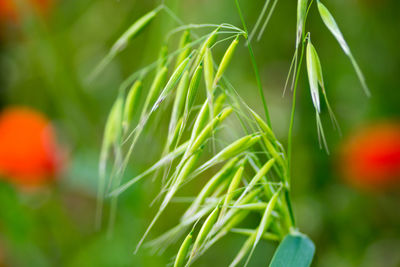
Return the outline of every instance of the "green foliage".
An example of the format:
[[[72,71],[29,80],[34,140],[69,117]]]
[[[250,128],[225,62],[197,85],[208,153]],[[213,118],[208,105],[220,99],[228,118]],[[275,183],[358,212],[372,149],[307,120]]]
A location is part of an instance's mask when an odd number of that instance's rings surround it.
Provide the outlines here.
[[[194,228],[203,221],[195,240],[191,248],[192,231],[184,241],[174,264],[178,266],[190,265],[216,242],[237,226],[252,213],[258,213],[260,217],[259,223],[255,230],[235,231],[249,236],[230,266],[236,266],[248,253],[247,265],[258,243],[265,237],[275,240],[283,240],[271,265],[277,266],[284,254],[289,265],[307,266],[311,263],[314,248],[311,242],[301,235],[293,236],[289,233],[294,231],[295,225],[289,194],[290,190],[291,134],[294,121],[295,101],[293,105],[289,136],[289,158],[285,157],[286,153],[280,145],[270,125],[244,103],[224,74],[234,55],[240,36],[247,38],[247,30],[238,1],[235,2],[245,30],[227,24],[215,25],[215,30],[209,34],[199,37],[192,32],[203,25],[184,25],[171,33],[184,30],[177,51],[169,53],[164,45],[161,52],[163,64],[152,64],[144,69],[157,67],[155,81],[167,75],[167,68],[171,68],[169,58],[177,55],[175,66],[163,90],[154,90],[154,84],[161,88],[160,82],[154,82],[147,95],[138,124],[133,130],[122,137],[123,142],[116,143],[117,148],[114,157],[117,181],[121,180],[125,169],[145,126],[152,123],[151,117],[160,111],[166,99],[173,99],[173,104],[165,147],[161,159],[146,171],[122,185],[111,183],[111,188],[106,195],[111,194],[114,198],[150,173],[164,169],[161,189],[157,199],[162,198],[160,206],[138,245],[137,252],[158,220],[183,186],[203,174],[212,167],[217,168],[221,163],[225,163],[198,192],[188,209],[184,213],[179,224],[160,237],[150,242],[150,246],[166,246],[171,243],[172,235],[179,236],[186,232],[190,226]],[[316,112],[317,129],[321,140],[328,149],[320,118],[321,108],[319,96],[320,86],[332,117],[334,118],[326,95],[321,64],[315,48],[311,43],[310,34],[304,35],[308,10],[314,1],[298,1],[296,48],[293,64],[294,101],[304,52],[306,49],[306,61],[312,99]],[[219,126],[229,127],[225,120],[234,110],[245,134],[217,152],[214,144],[219,141]],[[235,37],[225,52],[217,68],[212,55],[215,45]],[[205,87],[200,109],[194,109],[194,97],[199,88],[199,77],[203,75]],[[259,40],[278,2],[274,0],[265,22],[258,35]],[[257,80],[260,80],[259,74],[249,39],[247,43]],[[256,25],[256,29],[269,4],[267,0]],[[212,152],[200,157],[210,144]],[[228,34],[227,38],[217,42],[218,37],[223,34]],[[267,106],[263,100],[266,115],[269,121]],[[297,59],[300,43],[301,47],[300,61]],[[262,88],[258,82],[261,98],[263,99]],[[181,149],[170,152],[175,146]],[[321,3],[317,3],[321,13]],[[327,16],[323,8],[323,18]],[[166,6],[165,11],[171,12]]]
[[[302,234],[298,233],[290,233],[284,238],[277,249],[271,262],[269,266],[272,267],[310,267],[315,251],[315,246],[311,240],[306,236]]]

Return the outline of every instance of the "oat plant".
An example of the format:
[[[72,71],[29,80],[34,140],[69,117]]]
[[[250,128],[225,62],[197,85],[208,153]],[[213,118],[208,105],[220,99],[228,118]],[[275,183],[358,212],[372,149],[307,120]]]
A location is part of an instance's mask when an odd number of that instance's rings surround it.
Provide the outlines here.
[[[321,62],[306,26],[308,11],[312,8],[317,8],[325,25],[335,38],[352,63],[365,91],[369,94],[364,78],[333,16],[320,1],[298,0],[294,55],[285,87],[290,88],[293,93],[292,113],[290,120],[288,147],[284,149],[273,130],[251,42],[261,38],[278,2],[267,0],[255,25],[249,34],[238,0],[232,2],[236,7],[243,25],[237,26],[229,24],[184,24],[164,3],[136,21],[114,44],[105,58],[91,76],[96,77],[119,52],[123,49],[163,11],[180,25],[165,35],[165,41],[156,61],[130,75],[120,86],[118,96],[109,114],[105,127],[100,163],[98,223],[102,217],[103,198],[110,198],[111,203],[110,226],[112,228],[119,196],[145,179],[160,179],[160,190],[153,202],[158,208],[137,246],[135,252],[144,247],[156,252],[162,252],[169,246],[176,246],[176,256],[170,261],[173,266],[190,266],[217,242],[227,235],[242,235],[247,238],[229,266],[247,266],[258,243],[268,241],[280,244],[269,266],[310,266],[315,249],[311,240],[297,229],[290,198],[292,173],[291,168],[291,148],[298,81],[304,60],[316,116],[316,126],[321,146],[328,150],[320,115],[321,111],[320,94],[325,103],[335,128],[339,127],[327,98],[329,89],[325,87]],[[225,73],[232,60],[241,60],[234,55],[237,49],[248,49],[264,110],[264,115],[258,114],[245,103]],[[168,118],[168,129],[164,134],[164,144],[159,158],[140,174],[127,180],[122,179],[127,167],[138,154],[135,149],[146,127],[160,123],[156,114],[162,114],[163,118]],[[176,202],[185,202],[187,207],[174,227],[151,240],[150,233],[161,217],[167,215],[166,207],[176,205]],[[186,185],[200,178],[202,186],[194,196],[180,196]],[[258,226],[251,228],[243,227],[246,218],[258,216]],[[221,59],[214,56],[216,50],[225,50]],[[172,40],[179,38],[178,46],[174,48]]]

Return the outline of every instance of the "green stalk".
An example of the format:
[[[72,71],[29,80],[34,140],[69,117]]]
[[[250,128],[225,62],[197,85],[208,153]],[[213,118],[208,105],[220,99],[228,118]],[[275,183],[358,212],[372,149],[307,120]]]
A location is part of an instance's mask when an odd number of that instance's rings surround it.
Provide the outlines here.
[[[301,54],[296,76],[293,93],[293,97],[291,114],[290,121],[288,136],[288,173],[289,173],[288,177],[289,181],[288,181],[290,184],[291,174],[291,168],[292,148],[292,136],[294,121],[295,112],[296,104],[296,98],[298,83],[300,72],[301,67],[304,55],[304,41],[303,39],[302,45]]]
[[[297,69],[297,72],[294,86],[293,95],[292,107],[291,114],[289,130],[288,135],[288,177],[289,181],[287,181],[290,185],[291,173],[291,169],[292,147],[292,136],[294,121],[295,112],[296,100],[296,95],[298,83],[300,72],[301,67],[304,54],[305,40],[306,40],[304,32],[305,32],[305,26],[306,22],[309,12],[314,0],[311,0],[308,6],[308,7],[304,20],[303,28],[302,33],[302,47],[300,59]]]
[[[248,48],[251,61],[254,73],[256,77],[256,79],[257,85],[262,102],[267,122],[269,127],[271,127],[271,122],[270,118],[267,104],[265,98],[262,86],[261,78],[260,77],[258,68],[256,62],[251,44],[248,38],[248,32],[247,28],[246,23],[243,16],[238,0],[235,0],[236,5],[238,12],[240,18],[243,26],[243,28],[246,34],[245,36],[247,43],[248,44],[246,44]]]

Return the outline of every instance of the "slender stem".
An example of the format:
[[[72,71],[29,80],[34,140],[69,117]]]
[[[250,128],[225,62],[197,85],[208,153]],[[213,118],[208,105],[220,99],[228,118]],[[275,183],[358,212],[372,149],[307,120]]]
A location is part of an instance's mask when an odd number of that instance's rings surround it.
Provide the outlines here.
[[[246,39],[251,61],[253,69],[254,72],[256,77],[257,85],[259,92],[262,101],[266,119],[267,121],[268,126],[271,127],[271,122],[270,118],[267,104],[265,98],[262,86],[261,78],[260,77],[258,68],[256,62],[251,44],[248,38],[248,32],[247,28],[246,23],[243,16],[238,0],[235,0],[236,5],[238,12],[240,18],[243,26],[243,28],[246,33]]]
[[[289,182],[290,184],[291,174],[291,169],[292,147],[292,136],[294,121],[296,102],[296,95],[298,83],[304,52],[305,43],[307,36],[305,36],[305,26],[309,12],[310,9],[314,1],[315,0],[311,0],[307,9],[307,11],[304,19],[305,19],[303,26],[302,35],[302,47],[300,60],[298,65],[297,70],[296,78],[294,86],[293,97],[292,107],[291,114],[289,130],[288,137],[288,170],[289,174],[288,175]]]
[[[291,203],[290,192],[288,188],[285,188],[284,193],[285,197],[285,201],[287,204],[286,208],[289,215],[290,216],[286,216],[286,218],[290,217],[290,221],[286,223],[288,223],[289,228],[296,227],[296,223],[294,214],[292,205]]]
[[[294,86],[293,97],[291,114],[290,121],[288,136],[288,171],[289,173],[288,178],[290,181],[291,177],[291,168],[292,148],[292,137],[294,121],[296,105],[296,98],[298,83],[301,67],[304,54],[304,42],[303,40],[302,46],[300,59],[299,64],[297,70],[296,78]]]
[[[304,54],[304,49],[305,43],[303,40],[302,45],[301,54],[299,63],[297,69],[296,77],[294,86],[293,95],[292,107],[290,121],[288,137],[288,162],[287,160],[288,166],[288,175],[285,187],[286,187],[285,194],[285,198],[287,205],[287,212],[289,213],[291,225],[294,228],[296,224],[292,206],[291,204],[290,195],[291,168],[292,158],[292,137],[294,121],[296,105],[296,99],[298,83],[300,72]]]

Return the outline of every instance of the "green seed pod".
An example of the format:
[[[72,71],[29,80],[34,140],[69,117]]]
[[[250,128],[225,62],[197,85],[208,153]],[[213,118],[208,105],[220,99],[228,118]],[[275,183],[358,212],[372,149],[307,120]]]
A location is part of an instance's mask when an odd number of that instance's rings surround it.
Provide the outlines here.
[[[242,152],[246,150],[257,142],[259,141],[260,137],[259,135],[248,135],[237,140],[224,149],[215,156],[216,160],[218,161],[222,161],[233,157],[236,156]]]
[[[256,203],[247,204],[241,205],[234,205],[230,207],[232,208],[241,209],[254,211],[265,210],[267,203],[262,202],[258,202]]]
[[[317,52],[314,46],[312,46],[311,49],[313,61],[315,61],[316,73],[318,78],[318,82],[321,88],[322,93],[332,122],[334,127],[340,131],[340,127],[333,111],[328,100],[325,88],[321,63]]]
[[[359,66],[351,52],[351,51],[344,38],[334,18],[328,9],[318,0],[317,2],[320,15],[324,23],[329,30],[334,36],[339,43],[342,49],[346,55],[347,55],[351,62],[354,68],[362,86],[367,96],[370,96],[370,92],[365,80],[365,78]]]
[[[175,99],[172,110],[171,119],[169,127],[169,131],[171,132],[175,129],[178,118],[181,117],[185,103],[185,101],[188,89],[189,81],[189,72],[186,70],[182,76],[178,86]]]
[[[239,41],[237,36],[235,39],[230,45],[226,51],[221,61],[214,79],[213,85],[214,89],[221,78],[228,66],[230,62]]]
[[[158,59],[157,72],[159,72],[164,66],[165,68],[167,64],[168,54],[168,47],[167,45],[163,45],[160,50]]]
[[[303,34],[304,27],[307,10],[307,8],[308,0],[298,0],[297,7],[297,26],[296,45],[296,49],[299,47]]]
[[[190,247],[192,243],[192,239],[193,239],[192,233],[189,233],[185,239],[184,240],[179,250],[175,260],[174,267],[183,267],[185,263],[185,261],[188,255]]]
[[[284,173],[284,175],[286,175],[287,169],[287,167],[282,155],[279,154],[276,148],[277,146],[277,142],[278,142],[274,134],[270,128],[259,115],[252,110],[250,108],[250,111],[255,119],[260,129],[263,133],[262,138],[267,149],[271,156],[276,159]]]
[[[197,68],[197,66],[199,66],[201,61],[202,61],[206,51],[206,49],[211,47],[215,42],[217,38],[217,35],[219,28],[217,28],[210,34],[208,38],[204,41],[200,47],[199,52],[196,58],[193,66],[195,67],[193,68]],[[193,70],[192,71],[193,73]]]
[[[346,55],[350,55],[350,50],[338,26],[334,18],[328,9],[319,1],[317,1],[317,4],[319,12],[323,21],[326,26],[331,32],[337,40],[342,48]]]
[[[270,200],[266,208],[262,218],[256,234],[256,238],[253,245],[253,249],[255,248],[262,236],[266,231],[270,222],[271,214],[276,204],[281,190],[278,190]]]
[[[225,216],[224,218],[224,222],[228,222],[225,227],[224,227],[220,230],[219,231],[221,224],[217,223],[216,227],[211,231],[210,235],[213,236],[204,246],[205,247],[201,250],[203,251],[207,250],[209,248],[214,244],[220,239],[230,232],[230,230],[240,223],[248,216],[249,212],[250,211],[240,211],[230,216]]]
[[[123,101],[121,97],[118,97],[115,102],[108,116],[104,132],[104,138],[103,142],[105,149],[108,149],[111,145],[117,141],[120,135],[122,118]]]
[[[226,108],[223,112],[216,117],[204,127],[204,129],[200,132],[198,136],[190,146],[190,148],[188,151],[189,155],[195,152],[210,136],[215,128],[219,124],[223,121],[232,113],[233,109],[231,108]]]
[[[224,202],[220,215],[220,219],[224,215],[226,211],[229,204],[233,198],[234,196],[234,194],[238,187],[241,181],[244,169],[244,168],[242,165],[236,172],[229,186]]]
[[[123,118],[124,116],[123,123],[124,125],[128,126],[131,121],[132,121],[134,114],[135,110],[137,109],[139,97],[140,97],[140,92],[142,88],[142,82],[138,79],[132,86],[126,98],[124,109],[124,113]]]
[[[255,119],[257,123],[260,128],[267,136],[270,140],[276,140],[276,138],[270,127],[265,122],[256,112],[250,109],[250,111]]]
[[[201,173],[212,166],[228,159],[235,157],[244,151],[245,151],[257,142],[259,141],[260,137],[259,135],[248,135],[246,136],[241,138],[235,141],[225,148],[212,158],[197,169],[195,172],[197,174]]]
[[[283,170],[286,171],[286,165],[282,157],[282,155],[279,155],[275,148],[271,142],[271,140],[270,142],[264,134],[262,137],[262,138],[266,146],[267,150],[273,158],[275,158],[278,162]]]
[[[216,229],[214,229],[211,233],[211,235],[217,234],[208,242],[204,249],[205,250],[207,249],[221,238],[226,235],[229,231],[241,222],[246,218],[250,211],[236,209],[232,209],[227,212],[227,213],[217,225]],[[261,189],[256,189],[251,192],[245,197],[243,198],[239,204],[242,205],[246,204],[253,201],[256,196],[260,193]],[[222,229],[220,227],[224,226]],[[219,229],[218,234],[217,232]]]
[[[158,13],[159,9],[155,9],[146,14],[140,18],[129,27],[114,44],[111,49],[111,53],[116,53],[120,51],[126,46],[130,39],[131,39],[138,35],[140,32],[142,30],[153,20],[157,13]]]
[[[276,159],[272,158],[264,164],[264,165],[256,174],[250,182],[246,187],[240,198],[238,199],[236,203],[238,203],[242,197],[243,198],[246,194],[246,193],[253,189],[256,184],[264,177],[271,168],[275,162],[275,160]]]
[[[213,89],[214,71],[213,60],[210,48],[206,48],[205,54],[204,57],[204,75],[206,87],[208,94],[208,95],[212,96],[213,95],[214,87]]]
[[[225,192],[229,185],[229,179],[231,178],[228,178],[230,175],[225,180],[220,183],[213,193],[212,192],[211,198],[213,198],[217,199],[216,203],[220,203],[223,199],[226,196],[222,195],[221,197],[221,194]]]
[[[202,227],[199,232],[192,249],[191,256],[192,257],[194,256],[200,246],[204,241],[214,226],[218,217],[218,215],[220,210],[220,206],[218,205],[208,217],[204,223]]]
[[[190,44],[191,40],[190,37],[190,32],[191,31],[187,30],[182,34],[179,44],[179,50],[181,51],[178,56],[177,59],[175,67],[176,68],[182,63],[184,59],[188,57],[190,53]]]
[[[199,65],[196,69],[191,80],[189,85],[189,89],[187,95],[186,103],[185,108],[185,117],[186,119],[194,103],[195,99],[198,89],[201,79],[201,77],[203,69],[202,65]]]
[[[169,149],[175,147],[179,141],[179,138],[181,131],[183,120],[184,119],[180,118],[177,123],[173,134],[169,144]]]
[[[199,149],[199,150],[188,159],[179,172],[179,173],[176,178],[176,179],[170,188],[165,197],[160,209],[163,209],[170,201],[176,192],[182,184],[192,171],[200,156],[202,148]]]
[[[195,121],[192,131],[191,136],[191,140],[194,140],[199,134],[208,120],[209,116],[209,109],[208,100],[206,100],[202,106]]]
[[[315,58],[315,52],[314,54],[315,49],[312,44],[310,40],[309,39],[307,46],[306,58],[307,64],[307,70],[310,88],[312,99],[312,101],[317,112],[320,113],[320,101],[319,97],[318,76],[318,63]]]
[[[156,74],[155,78],[150,88],[148,95],[147,95],[143,109],[142,115],[147,112],[148,107],[153,105],[155,102],[166,80],[168,74],[168,70],[167,67],[162,67],[160,71]]]
[[[155,17],[159,11],[163,7],[159,6],[159,7],[151,11],[140,18],[127,29],[117,40],[110,49],[106,56],[102,60],[95,68],[89,77],[89,80],[92,80],[100,74],[104,69],[113,59],[113,58],[127,46],[128,42],[139,34]]]
[[[227,178],[230,174],[233,168],[239,160],[239,157],[236,157],[227,162],[206,184],[202,189],[192,204],[185,213],[183,217],[183,218],[187,218],[194,214],[200,206],[204,201],[211,193],[221,182],[223,180]]]
[[[219,114],[222,109],[226,99],[226,94],[223,93],[219,95],[215,101],[214,106],[214,114]]]
[[[244,214],[248,214],[250,212],[247,210],[234,209],[234,207],[232,207],[222,219],[221,225],[222,225],[227,222],[226,227],[225,225],[224,231],[229,231],[239,222],[234,222],[236,221],[230,218],[232,218],[238,214]],[[252,202],[254,202],[254,200],[258,195],[261,191],[261,190],[262,189],[258,188],[248,193],[243,199],[239,201],[238,205],[240,206],[248,204]],[[246,217],[243,215],[243,219]]]
[[[151,110],[151,113],[154,112],[165,99],[168,94],[172,91],[181,78],[183,73],[186,69],[189,63],[191,57],[187,57],[175,70],[161,93],[156,102]]]

